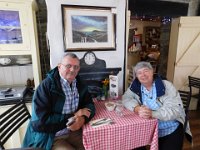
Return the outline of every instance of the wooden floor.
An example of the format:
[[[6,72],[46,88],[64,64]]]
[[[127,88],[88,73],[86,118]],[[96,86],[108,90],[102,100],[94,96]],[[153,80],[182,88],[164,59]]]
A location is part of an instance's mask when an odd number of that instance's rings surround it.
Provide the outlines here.
[[[193,137],[193,147],[191,147],[191,145],[188,141],[184,140],[184,145],[183,150],[200,150],[200,110],[191,110],[189,113],[189,118],[190,126]]]

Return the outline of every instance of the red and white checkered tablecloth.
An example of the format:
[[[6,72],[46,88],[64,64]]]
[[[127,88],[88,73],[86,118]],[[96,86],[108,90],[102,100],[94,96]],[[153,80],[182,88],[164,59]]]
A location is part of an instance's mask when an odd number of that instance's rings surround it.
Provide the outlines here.
[[[150,145],[150,150],[158,150],[158,123],[156,119],[145,119],[141,118],[136,114],[126,109],[125,108],[123,112],[124,116],[122,117],[118,116],[115,112],[116,111],[108,111],[104,105],[105,101],[99,101],[95,102],[96,111],[96,115],[95,116],[92,120],[103,118],[111,118],[114,122],[114,124],[106,125],[94,128],[89,124],[86,124],[83,128],[83,143],[86,150],[129,150],[134,148],[143,146],[148,145]]]

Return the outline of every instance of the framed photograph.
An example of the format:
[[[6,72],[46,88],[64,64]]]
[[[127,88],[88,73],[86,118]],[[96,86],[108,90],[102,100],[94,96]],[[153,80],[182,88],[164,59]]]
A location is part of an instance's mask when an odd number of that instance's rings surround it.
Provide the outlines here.
[[[67,51],[72,50],[70,51],[100,50],[115,50],[115,23],[114,14],[113,14],[111,9],[91,7],[71,7],[63,5],[62,7],[63,15],[63,17],[64,40],[65,50]]]

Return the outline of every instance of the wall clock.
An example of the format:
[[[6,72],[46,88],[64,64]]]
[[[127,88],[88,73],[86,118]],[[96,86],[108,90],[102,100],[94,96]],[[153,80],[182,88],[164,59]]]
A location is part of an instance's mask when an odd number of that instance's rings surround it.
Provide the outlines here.
[[[83,59],[84,59],[85,64],[89,65],[93,65],[95,63],[96,59],[96,57],[94,53],[90,51],[91,52],[86,52]]]

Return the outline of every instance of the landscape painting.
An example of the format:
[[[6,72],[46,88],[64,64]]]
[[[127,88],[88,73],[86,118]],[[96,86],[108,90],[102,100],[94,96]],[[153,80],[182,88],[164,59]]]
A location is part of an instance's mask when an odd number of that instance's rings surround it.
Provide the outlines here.
[[[108,42],[108,38],[107,29],[108,24],[107,17],[97,16],[72,16],[72,29],[73,43],[87,42],[91,43],[98,42]]]
[[[20,22],[19,13],[18,11],[2,10],[0,10],[0,44],[17,44],[22,43],[22,35]]]
[[[72,8],[74,9],[67,7],[63,7],[64,32],[64,42],[66,50],[88,50],[90,49],[94,50],[109,49],[114,49],[115,47],[115,42],[114,23],[114,19],[113,15],[109,9],[104,10],[100,9]]]

